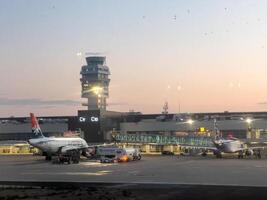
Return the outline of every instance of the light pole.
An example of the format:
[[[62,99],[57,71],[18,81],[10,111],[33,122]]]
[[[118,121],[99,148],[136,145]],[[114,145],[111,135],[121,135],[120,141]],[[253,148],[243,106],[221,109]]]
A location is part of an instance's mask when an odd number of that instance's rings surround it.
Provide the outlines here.
[[[179,84],[177,88],[178,92],[178,104],[179,108],[178,106],[179,112],[180,115],[180,110],[181,112],[180,107],[180,92],[182,88]]]
[[[189,124],[189,129],[190,131],[193,130],[192,126],[194,123],[195,122],[191,119],[189,119],[185,122],[188,124]]]
[[[251,139],[252,125],[251,127],[252,121],[252,119],[250,118],[248,118],[245,120],[248,126],[247,135],[247,139]]]

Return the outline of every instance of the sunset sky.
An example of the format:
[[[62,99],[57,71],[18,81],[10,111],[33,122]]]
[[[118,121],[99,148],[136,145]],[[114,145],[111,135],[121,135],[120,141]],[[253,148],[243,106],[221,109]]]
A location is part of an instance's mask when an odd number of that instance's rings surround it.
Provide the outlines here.
[[[145,113],[161,113],[164,102],[168,100],[170,113],[177,113],[180,104],[181,112],[213,112],[234,111],[267,111],[267,0],[241,0],[224,1],[216,0],[145,0],[126,1],[122,0],[54,0],[0,0],[0,117],[19,116],[28,116],[28,112],[33,112],[37,115],[76,115],[78,109],[87,109],[79,105],[86,100],[81,98],[80,73],[81,66],[85,64],[86,53],[98,52],[107,57],[107,64],[111,70],[110,94],[108,110],[127,111],[131,109]],[[81,56],[76,55],[81,52]]]

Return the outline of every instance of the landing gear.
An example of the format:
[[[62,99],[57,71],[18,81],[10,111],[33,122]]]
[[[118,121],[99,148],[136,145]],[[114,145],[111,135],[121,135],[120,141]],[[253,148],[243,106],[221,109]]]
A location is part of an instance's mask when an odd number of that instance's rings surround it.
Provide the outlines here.
[[[42,152],[42,156],[45,156],[45,160],[47,161],[51,161],[52,159],[52,158],[51,154],[49,154],[46,152]]]
[[[71,157],[60,154],[59,156],[58,154],[58,158],[57,163],[62,164],[64,164],[66,162],[68,164],[72,163],[71,162]]]
[[[80,152],[77,150],[73,150],[71,151],[70,151],[66,153],[62,154],[63,153],[59,153],[57,159],[54,163],[62,164],[66,163],[69,164],[73,163],[74,164],[78,164],[80,160]]]
[[[204,157],[208,156],[207,155],[207,152],[205,151],[204,151],[200,154]]]
[[[71,152],[71,159],[74,164],[78,164],[80,160],[80,152],[77,150],[75,150]]]
[[[45,158],[45,160],[50,161],[52,160],[52,156],[48,155],[46,155]]]

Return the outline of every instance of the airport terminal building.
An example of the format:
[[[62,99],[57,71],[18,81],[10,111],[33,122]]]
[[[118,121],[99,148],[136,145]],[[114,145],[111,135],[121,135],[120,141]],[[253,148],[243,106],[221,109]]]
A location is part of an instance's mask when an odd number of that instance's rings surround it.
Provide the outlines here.
[[[230,134],[237,138],[243,139],[248,138],[252,140],[256,140],[260,138],[267,139],[267,113],[263,112],[247,113],[203,113],[181,114],[156,114],[126,113],[96,110],[80,110],[76,116],[67,116],[55,117],[43,116],[39,117],[40,126],[45,136],[67,136],[70,131],[78,133],[90,144],[108,142],[116,142],[130,145],[133,144],[138,145],[149,144],[155,148],[160,148],[164,145],[174,145],[178,143],[176,139],[183,138],[197,138],[203,140],[211,137],[214,130],[214,119],[216,119],[216,126],[225,138]],[[0,118],[0,140],[28,140],[31,136],[31,126],[28,118]],[[248,118],[253,119],[249,125],[246,119]],[[208,146],[207,141],[204,146]]]
[[[267,112],[233,112],[211,113],[190,113],[168,114],[165,109],[164,112],[157,114],[143,114],[140,112],[124,112],[108,111],[106,102],[109,95],[110,70],[106,63],[106,57],[86,57],[87,64],[82,66],[80,75],[81,87],[82,88],[81,97],[86,99],[86,109],[77,111],[77,116],[37,116],[42,130],[45,136],[70,136],[76,133],[90,143],[116,142],[125,145],[138,145],[146,148],[146,151],[159,151],[164,149],[164,146],[176,146],[182,143],[188,145],[192,145],[196,144],[205,146],[209,146],[212,137],[215,130],[219,130],[223,137],[230,135],[242,139],[248,138],[252,141],[260,138],[267,139]],[[29,117],[9,117],[5,118],[0,118],[0,141],[9,140],[28,140],[31,136],[31,129]]]

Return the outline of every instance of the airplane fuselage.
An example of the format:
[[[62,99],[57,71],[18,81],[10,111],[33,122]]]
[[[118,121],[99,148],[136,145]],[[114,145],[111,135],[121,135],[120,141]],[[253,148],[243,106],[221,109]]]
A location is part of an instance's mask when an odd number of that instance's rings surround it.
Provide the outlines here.
[[[53,154],[57,153],[60,147],[64,147],[68,146],[73,147],[84,148],[88,147],[88,146],[85,140],[81,138],[62,138],[48,137],[44,137],[42,138],[30,139],[29,142],[31,145],[43,151],[44,152],[51,154]]]
[[[240,151],[244,149],[245,148],[244,143],[238,140],[220,140],[215,142],[214,143],[215,147],[221,152],[228,153],[235,153]]]

